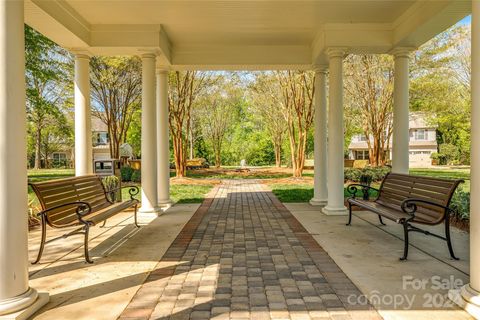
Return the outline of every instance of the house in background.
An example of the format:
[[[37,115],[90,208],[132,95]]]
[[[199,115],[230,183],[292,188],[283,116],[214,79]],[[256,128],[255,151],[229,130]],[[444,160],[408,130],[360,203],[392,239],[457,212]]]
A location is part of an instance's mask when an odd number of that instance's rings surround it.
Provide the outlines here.
[[[93,160],[102,160],[111,159],[110,153],[109,140],[110,139],[107,125],[98,118],[92,115],[92,122],[91,126],[92,132],[92,136],[93,142],[92,140],[93,152]]]
[[[436,133],[436,127],[428,123],[425,114],[422,113],[410,112],[409,127],[409,133],[410,137],[409,144],[409,166],[413,168],[429,167],[432,166],[432,161],[431,157],[432,153],[438,152],[437,138]],[[353,136],[350,144],[348,148],[349,152],[349,159],[354,160],[368,160],[369,156],[368,148],[366,138],[363,134],[359,134]],[[387,150],[387,159],[391,160],[392,148],[392,141],[390,141],[390,150]]]

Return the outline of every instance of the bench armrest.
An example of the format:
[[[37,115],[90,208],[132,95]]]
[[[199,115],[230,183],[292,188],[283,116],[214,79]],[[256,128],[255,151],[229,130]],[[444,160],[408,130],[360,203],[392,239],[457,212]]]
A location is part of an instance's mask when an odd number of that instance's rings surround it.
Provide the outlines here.
[[[417,210],[418,209],[417,204],[425,204],[434,206],[445,209],[445,212],[448,214],[452,212],[456,212],[456,210],[446,206],[430,201],[422,199],[412,198],[408,198],[404,200],[403,200],[401,204],[401,207],[402,211],[414,217]]]
[[[347,191],[351,196],[351,198],[355,199],[356,197],[356,193],[360,190],[362,191],[364,200],[365,199],[368,199],[369,197],[368,191],[371,189],[376,191],[380,194],[380,190],[376,188],[367,185],[357,184],[351,184],[347,186]]]
[[[46,209],[40,212],[39,211],[39,215],[43,215],[44,216],[48,219],[48,217],[47,213],[64,207],[68,207],[77,206],[76,211],[77,217],[80,222],[88,225],[88,221],[83,220],[83,216],[87,215],[87,214],[91,213],[92,209],[89,203],[88,202],[80,201],[74,201],[76,202],[71,202],[62,204],[57,206]]]
[[[138,200],[134,198],[135,196],[139,194],[140,190],[138,186],[123,186],[121,187],[115,188],[107,191],[106,189],[105,191],[106,195],[109,202],[113,202],[110,198],[109,200],[109,195],[125,188],[129,188],[130,201],[131,200]]]

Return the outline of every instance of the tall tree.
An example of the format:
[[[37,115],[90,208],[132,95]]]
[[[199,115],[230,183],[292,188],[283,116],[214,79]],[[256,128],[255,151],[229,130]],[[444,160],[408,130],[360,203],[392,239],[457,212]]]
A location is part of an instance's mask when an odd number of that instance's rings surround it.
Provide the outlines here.
[[[437,141],[439,145],[439,152],[441,157],[451,159],[452,163],[468,164],[470,159],[470,123],[471,111],[470,88],[470,25],[456,25],[431,40],[419,48],[412,57],[410,100],[412,111],[422,111],[429,115],[429,122],[437,127]],[[457,149],[452,153],[445,154],[444,150],[450,150]]]
[[[313,122],[314,114],[313,98],[314,94],[314,73],[307,71],[280,71],[275,73],[279,84],[282,97],[280,107],[287,125],[287,129],[291,154],[292,169],[294,177],[301,177],[303,172],[305,161],[305,153],[306,149],[308,132]]]
[[[198,96],[205,88],[208,81],[208,75],[202,72],[188,71],[183,72],[179,71],[169,73],[169,125],[173,147],[176,173],[177,178],[186,176],[186,166],[188,139],[190,135],[191,125],[192,107],[195,100]]]
[[[108,126],[110,154],[112,158],[117,159],[120,157],[120,145],[126,141],[127,136],[127,132],[135,112],[141,108],[141,60],[137,57],[93,57],[91,60],[91,77],[92,97],[94,101],[92,111],[93,115],[99,119]]]
[[[255,82],[251,84],[250,89],[252,102],[251,111],[258,116],[259,121],[263,124],[274,148],[275,158],[275,163],[276,167],[281,167],[282,151],[282,145],[285,138],[286,130],[287,127],[285,118],[280,107],[282,98],[278,81],[271,74],[265,73],[256,74]]]
[[[231,76],[227,79],[223,76],[217,78],[216,83],[209,88],[208,93],[199,102],[199,117],[202,129],[203,138],[211,145],[214,155],[216,169],[221,166],[222,162],[221,156],[222,152],[222,146],[228,132],[231,128],[236,109],[241,102],[242,98],[242,93],[238,86],[239,84],[235,76]]]
[[[30,133],[35,137],[34,146],[34,168],[41,168],[42,148],[44,133],[48,128],[59,128],[67,129],[67,120],[65,116],[65,111],[71,104],[71,100],[73,95],[73,91],[70,79],[72,78],[73,66],[72,59],[68,52],[30,27],[25,26],[25,48],[26,78],[26,102]],[[68,130],[61,130],[62,134],[70,135],[72,133]],[[45,157],[49,156],[44,154]]]
[[[387,152],[390,148],[389,144],[392,131],[393,83],[393,62],[391,56],[381,55],[351,55],[346,59],[345,66],[345,79],[347,114],[354,115],[359,115],[353,125],[358,126],[366,139],[369,153],[369,161],[372,166],[380,166],[385,164]]]

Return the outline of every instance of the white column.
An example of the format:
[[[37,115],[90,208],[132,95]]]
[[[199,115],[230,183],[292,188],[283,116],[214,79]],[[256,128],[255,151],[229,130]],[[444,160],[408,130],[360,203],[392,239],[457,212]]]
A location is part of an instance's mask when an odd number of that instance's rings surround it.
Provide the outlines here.
[[[76,54],[75,59],[74,100],[75,98],[75,172],[76,176],[88,175],[93,173],[93,155],[92,144],[91,121],[90,98],[90,92],[89,65],[90,59],[88,55],[84,54]]]
[[[412,49],[406,48],[397,48],[392,53],[394,56],[394,73],[393,112],[392,154],[392,172],[405,174],[409,174],[409,51]]]
[[[156,75],[157,81],[156,83],[157,87],[156,95],[157,109],[157,155],[158,203],[158,207],[167,208],[171,206],[170,194],[170,190],[169,145],[168,96],[168,71],[163,69],[157,69]]]
[[[48,296],[41,300],[36,290],[29,287],[28,278],[28,257],[27,242],[28,238],[27,203],[26,113],[25,102],[24,17],[24,1],[0,1],[0,58],[1,62],[0,67],[0,153],[2,157],[0,164],[0,307],[0,317],[7,316],[14,318],[29,315],[48,300]]]
[[[472,196],[470,200],[470,284],[465,285],[459,290],[451,290],[449,293],[449,298],[462,307],[477,319],[480,319],[480,198],[476,197],[480,190],[480,1],[474,0],[472,4],[471,52],[471,98],[472,102],[471,117],[471,177],[470,192]]]
[[[343,58],[346,52],[345,48],[332,48],[328,50],[330,78],[329,83],[329,98],[328,121],[328,172],[327,176],[328,190],[328,201],[327,206],[322,209],[322,212],[328,215],[343,215],[347,214],[347,210],[344,204],[344,139],[343,116]]]
[[[156,113],[155,84],[155,68],[156,58],[154,54],[150,53],[142,54],[142,127],[141,156],[141,169],[142,203],[139,211],[145,213],[159,213],[157,197],[157,152]]]
[[[325,66],[315,68],[315,106],[314,129],[314,196],[310,201],[311,205],[325,206],[327,203],[328,194],[327,189],[327,93],[326,89],[327,75],[327,67]]]

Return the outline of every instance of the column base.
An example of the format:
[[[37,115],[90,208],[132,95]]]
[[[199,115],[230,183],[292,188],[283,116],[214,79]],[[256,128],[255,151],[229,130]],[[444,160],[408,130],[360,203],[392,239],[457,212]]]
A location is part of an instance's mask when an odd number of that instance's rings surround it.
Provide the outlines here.
[[[323,213],[326,215],[333,215],[331,216],[338,215],[348,215],[348,211],[346,207],[345,206],[339,207],[331,207],[327,205],[327,206],[322,209],[322,213]]]
[[[316,206],[322,206],[322,207],[326,206],[328,201],[326,199],[324,200],[312,198],[309,202],[311,204],[309,205]]]
[[[29,318],[49,301],[49,293],[39,293],[34,289],[30,288],[28,291],[20,296],[4,301],[0,301],[0,320],[25,320]],[[10,312],[8,314],[5,312]]]
[[[480,292],[477,291],[471,288],[469,284],[465,284],[462,288],[458,289],[453,289],[448,292],[448,298],[460,307],[466,311],[476,319],[480,319]]]
[[[158,204],[158,208],[159,206],[161,210],[165,212],[167,210],[171,207],[172,207],[174,203],[173,202],[171,199],[166,199],[168,200],[159,200]]]
[[[138,209],[138,213],[141,217],[148,218],[153,218],[158,216],[162,214],[163,212],[161,208],[157,206],[158,207],[150,208],[146,208],[142,207]]]

